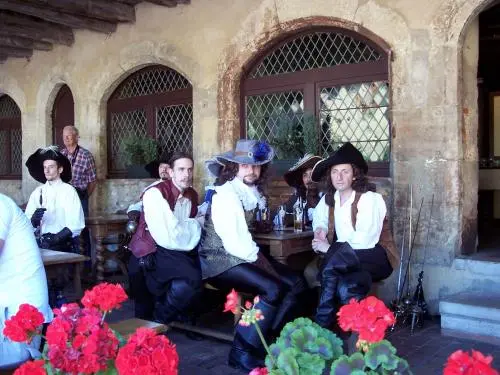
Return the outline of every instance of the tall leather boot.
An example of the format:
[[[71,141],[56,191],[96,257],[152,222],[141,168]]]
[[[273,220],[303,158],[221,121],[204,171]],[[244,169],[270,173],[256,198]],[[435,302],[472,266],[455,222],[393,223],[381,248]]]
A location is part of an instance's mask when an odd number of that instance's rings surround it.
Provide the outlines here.
[[[249,372],[255,368],[264,366],[264,358],[262,355],[263,349],[262,351],[263,345],[254,324],[247,326],[242,326],[238,324],[235,331],[235,335],[229,355],[228,362],[229,365],[234,368],[239,368]],[[261,300],[255,306],[256,309],[260,309],[264,317],[265,318],[257,322],[263,335],[265,337],[270,327],[274,320],[276,311],[276,307]]]
[[[301,296],[303,292],[307,290],[305,279],[302,277],[297,277],[297,280],[290,290],[286,293],[277,310],[275,317],[268,334],[269,342],[272,343],[279,335],[283,327],[289,322],[296,318],[299,314],[301,312],[299,306],[298,301],[303,299],[299,297]]]
[[[201,291],[197,286],[193,286],[187,281],[180,279],[176,279],[171,282],[170,287],[166,294],[158,299],[155,305],[154,319],[164,324],[168,324],[177,318],[177,315],[185,312],[192,304]]]

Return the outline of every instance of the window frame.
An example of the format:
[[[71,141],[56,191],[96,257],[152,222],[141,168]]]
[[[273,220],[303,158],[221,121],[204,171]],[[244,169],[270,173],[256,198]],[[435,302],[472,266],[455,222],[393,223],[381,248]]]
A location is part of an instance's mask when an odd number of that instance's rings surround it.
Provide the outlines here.
[[[240,83],[240,134],[241,138],[246,138],[246,97],[250,96],[292,91],[302,91],[304,98],[304,112],[309,112],[319,117],[320,108],[319,103],[320,88],[371,81],[386,81],[389,86],[389,104],[388,108],[389,134],[389,147],[392,146],[391,126],[392,122],[392,94],[389,70],[390,53],[374,42],[363,35],[346,29],[331,27],[319,27],[317,28],[310,28],[299,33],[288,35],[264,50],[244,67]],[[301,36],[318,32],[339,33],[360,41],[377,51],[380,55],[380,60],[370,61],[353,64],[340,64],[332,67],[320,68],[266,76],[257,78],[249,78],[252,72],[267,56],[287,43]],[[369,168],[368,175],[376,177],[390,177],[390,156],[388,161],[380,162],[368,162]]]
[[[167,66],[161,65],[153,65],[141,69],[127,76],[117,87],[108,100],[107,105],[106,133],[107,137],[107,166],[108,170],[107,175],[108,178],[126,178],[127,174],[126,170],[112,169],[112,156],[111,152],[112,148],[111,125],[112,114],[128,112],[141,109],[144,110],[146,117],[146,135],[157,141],[156,130],[157,128],[155,108],[169,106],[180,105],[184,104],[193,105],[193,90],[190,82],[189,87],[172,91],[117,99],[122,87],[137,75],[149,70],[154,70],[160,68],[166,70],[171,70],[184,77],[182,74]]]
[[[21,163],[20,173],[12,173],[12,163],[13,153],[11,145],[12,143],[12,130],[21,130],[21,150],[22,148],[22,117],[21,112],[19,107],[12,97],[8,95],[0,95],[0,101],[6,97],[12,101],[17,107],[19,111],[19,116],[13,117],[0,117],[0,131],[8,130],[8,135],[7,150],[5,153],[6,158],[5,163],[8,167],[9,173],[5,174],[0,174],[0,180],[22,180],[22,160]]]

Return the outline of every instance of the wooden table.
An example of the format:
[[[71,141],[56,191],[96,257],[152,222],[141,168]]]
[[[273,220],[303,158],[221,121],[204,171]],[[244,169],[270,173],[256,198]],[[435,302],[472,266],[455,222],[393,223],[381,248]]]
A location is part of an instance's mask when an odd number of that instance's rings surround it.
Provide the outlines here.
[[[302,232],[294,232],[292,228],[288,229],[277,231],[273,231],[269,233],[252,233],[252,236],[255,242],[259,245],[266,245],[270,247],[270,255],[280,263],[287,264],[287,259],[290,255],[308,251],[312,251],[312,241],[315,233],[311,230],[307,230]]]
[[[74,274],[73,281],[74,285],[75,293],[77,297],[81,297],[83,295],[80,275],[81,271],[81,264],[90,258],[79,254],[64,252],[57,251],[46,249],[40,249],[43,262],[46,269],[58,267],[59,265],[74,264]]]
[[[124,233],[126,224],[128,222],[128,218],[126,214],[110,214],[106,215],[90,216],[85,219],[86,226],[90,231],[96,246],[96,257],[95,261],[96,265],[96,277],[98,283],[104,280],[104,254],[103,239],[112,233]]]

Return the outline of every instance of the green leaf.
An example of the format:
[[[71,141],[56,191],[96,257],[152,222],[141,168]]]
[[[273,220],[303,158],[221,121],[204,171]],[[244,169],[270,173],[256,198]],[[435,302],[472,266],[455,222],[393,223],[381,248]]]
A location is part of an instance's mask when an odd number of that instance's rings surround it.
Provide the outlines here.
[[[331,367],[330,374],[331,375],[364,374],[365,362],[362,354],[358,352],[349,357],[345,355],[341,356],[333,362]]]
[[[322,358],[315,354],[305,353],[300,353],[297,357],[297,362],[299,366],[301,375],[321,375],[325,367],[325,362]]]
[[[411,375],[413,374],[411,370],[410,369],[409,363],[404,359],[399,357],[396,358],[398,359],[396,367],[392,373],[392,374],[403,375]]]
[[[114,334],[116,338],[117,338],[119,343],[119,347],[120,347],[124,346],[127,342],[127,339],[117,331],[110,328]]]
[[[54,370],[51,364],[49,363],[51,362],[45,361],[44,367],[46,371],[47,375],[54,375]]]
[[[287,375],[300,375],[299,368],[296,358],[298,351],[293,348],[288,348],[282,352],[277,359],[277,368],[283,371]]]
[[[365,362],[367,367],[373,370],[377,369],[380,366],[387,370],[394,370],[396,367],[398,362],[398,358],[395,354],[396,350],[389,341],[385,340],[370,345],[368,352],[365,355]]]

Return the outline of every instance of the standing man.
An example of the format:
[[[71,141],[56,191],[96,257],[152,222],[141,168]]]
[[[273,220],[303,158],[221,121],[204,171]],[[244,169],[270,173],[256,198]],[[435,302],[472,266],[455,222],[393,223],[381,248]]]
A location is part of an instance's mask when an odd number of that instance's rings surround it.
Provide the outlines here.
[[[68,183],[71,179],[71,166],[69,161],[62,153],[57,150],[57,146],[50,146],[38,150],[28,158],[26,165],[30,174],[34,179],[43,184],[35,189],[30,196],[25,212],[26,216],[30,219],[37,236],[40,247],[63,251],[79,252],[79,244],[78,237],[85,225],[83,212],[81,203],[75,188]]]
[[[17,313],[21,304],[27,303],[36,307],[43,315],[46,322],[51,322],[52,314],[48,301],[48,291],[45,271],[40,252],[37,245],[30,222],[13,200],[0,193],[0,326],[0,370],[16,367],[30,358],[39,356],[40,336],[35,337],[30,344],[11,342],[2,335],[5,321]]]
[[[374,186],[368,182],[366,175],[368,166],[361,153],[350,143],[346,143],[328,158],[317,163],[313,169],[312,180],[317,182],[322,181],[326,188],[325,194],[316,207],[313,216],[313,227],[315,234],[312,244],[313,249],[324,256],[319,269],[319,274],[321,286],[319,302],[314,321],[324,328],[331,328],[336,321],[336,314],[340,305],[347,304],[351,298],[362,299],[368,294],[372,281],[379,281],[388,277],[393,269],[386,251],[390,251],[389,255],[395,255],[385,243],[381,245],[381,235],[386,214],[386,205],[381,194],[374,192]]]
[[[263,193],[266,171],[274,155],[274,151],[267,143],[253,140],[239,140],[234,151],[230,151],[216,157],[223,167],[219,169],[218,183],[212,196],[211,206],[207,210],[204,235],[199,248],[199,254],[203,278],[208,280],[212,284],[224,289],[234,289],[260,296],[259,302],[255,305],[266,318],[259,323],[261,333],[268,339],[279,334],[283,325],[294,317],[298,300],[297,296],[305,289],[305,283],[302,277],[284,265],[266,258],[253,240],[250,232],[254,210],[266,208],[266,199]],[[247,327],[238,324],[229,356],[229,365],[249,371],[263,365],[264,349],[254,324]]]
[[[72,177],[71,183],[75,188],[81,201],[85,217],[89,215],[89,198],[95,188],[97,183],[96,170],[94,158],[90,152],[90,151],[78,145],[79,131],[75,126],[70,125],[63,128],[63,141],[65,148],[60,152],[69,159],[71,165],[73,179]]]
[[[131,288],[136,305],[136,316],[147,318],[153,314],[153,300],[150,295],[155,298],[154,315],[156,319],[164,323],[169,323],[188,310],[202,291],[201,275],[196,247],[201,237],[201,226],[195,218],[197,211],[198,195],[192,187],[193,171],[193,159],[185,153],[177,152],[171,155],[169,172],[171,179],[165,180],[146,189],[142,196],[143,210],[140,215],[139,225],[129,245],[133,255],[129,263],[129,272]]]

